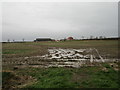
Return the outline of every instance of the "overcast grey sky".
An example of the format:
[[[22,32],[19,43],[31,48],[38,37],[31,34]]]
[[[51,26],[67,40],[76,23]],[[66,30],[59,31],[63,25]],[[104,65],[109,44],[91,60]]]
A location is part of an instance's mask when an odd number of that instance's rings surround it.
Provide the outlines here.
[[[3,41],[7,41],[7,39],[13,40],[22,40],[22,38],[25,38],[25,40],[33,40],[37,37],[49,37],[54,39],[58,39],[65,38],[71,36],[75,38],[81,38],[81,36],[90,37],[90,35],[97,36],[105,36],[107,37],[118,36],[118,3],[116,2],[68,2],[6,2],[2,4],[2,26],[3,30],[2,33],[3,37]]]

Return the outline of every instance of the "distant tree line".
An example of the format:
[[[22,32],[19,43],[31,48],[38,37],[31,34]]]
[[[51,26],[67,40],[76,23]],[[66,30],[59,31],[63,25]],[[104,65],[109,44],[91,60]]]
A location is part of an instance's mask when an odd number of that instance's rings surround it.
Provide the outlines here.
[[[103,36],[95,37],[93,36],[89,36],[91,37],[83,40],[118,40],[120,37],[108,37],[110,38]]]
[[[82,36],[81,39],[72,39],[75,40],[119,40],[120,38],[120,37],[113,37],[107,38],[109,37],[101,36],[97,37],[91,36],[89,38],[85,38],[85,36]],[[35,40],[34,39],[34,43],[36,41],[56,41],[56,40],[48,38],[44,38],[40,39],[39,38]],[[7,41],[8,42],[14,42],[19,43],[27,42],[29,41],[25,41],[24,37],[21,41],[15,41],[14,39],[11,41],[10,40],[9,38]],[[60,39],[60,41],[66,41],[67,39],[65,37],[64,39]],[[6,43],[6,42],[2,42],[5,43]]]

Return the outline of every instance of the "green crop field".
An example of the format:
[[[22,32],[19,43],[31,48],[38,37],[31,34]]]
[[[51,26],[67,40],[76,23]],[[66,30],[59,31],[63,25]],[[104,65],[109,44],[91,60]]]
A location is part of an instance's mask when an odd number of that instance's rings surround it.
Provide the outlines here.
[[[83,66],[79,68],[72,68],[68,67],[58,68],[51,67],[51,68],[30,67],[25,66],[22,68],[13,68],[17,65],[11,63],[5,64],[3,63],[3,84],[3,90],[8,90],[8,88],[55,88],[120,88],[119,85],[119,80],[118,76],[119,72],[119,68],[118,66],[119,62],[111,62],[107,63],[101,63],[100,65],[96,66]],[[17,59],[25,60],[22,58],[26,57],[39,56],[48,53],[47,49],[52,47],[68,49],[68,48],[77,49],[96,48],[99,52],[100,54],[103,58],[114,59],[118,58],[118,41],[116,40],[85,40],[81,41],[64,41],[56,42],[52,41],[46,42],[34,42],[14,43],[3,43],[2,46],[2,56],[3,62],[5,61],[9,62],[10,61],[19,60]]]

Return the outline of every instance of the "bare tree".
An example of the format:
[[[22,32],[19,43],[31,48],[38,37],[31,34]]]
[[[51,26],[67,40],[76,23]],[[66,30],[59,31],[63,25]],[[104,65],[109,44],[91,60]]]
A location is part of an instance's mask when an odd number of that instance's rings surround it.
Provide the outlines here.
[[[13,38],[13,43],[15,41]]]
[[[97,35],[95,39],[98,39]]]
[[[9,42],[10,42],[10,39],[6,40]]]
[[[103,39],[103,36],[99,36],[99,39]]]
[[[91,34],[90,39],[93,39],[93,36]]]
[[[23,43],[25,39],[23,37],[22,41],[23,39]]]
[[[84,39],[84,36],[82,36],[82,39]]]

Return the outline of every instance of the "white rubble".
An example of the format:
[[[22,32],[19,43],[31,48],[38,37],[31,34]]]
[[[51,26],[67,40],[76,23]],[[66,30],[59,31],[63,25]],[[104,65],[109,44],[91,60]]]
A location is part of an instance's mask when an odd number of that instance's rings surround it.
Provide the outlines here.
[[[95,59],[95,55],[93,55],[93,52],[97,54],[99,57],[99,61],[100,59],[103,63],[104,61],[102,57],[101,57],[97,50],[98,49],[90,49],[92,48],[88,49],[64,49],[58,48],[54,48],[52,49],[48,49],[48,53],[50,53],[42,56],[40,57],[43,59],[55,59],[59,61],[63,60],[64,61],[68,60],[66,59],[70,60],[79,61],[86,60],[90,60],[91,63],[95,61],[98,61],[98,59]]]

